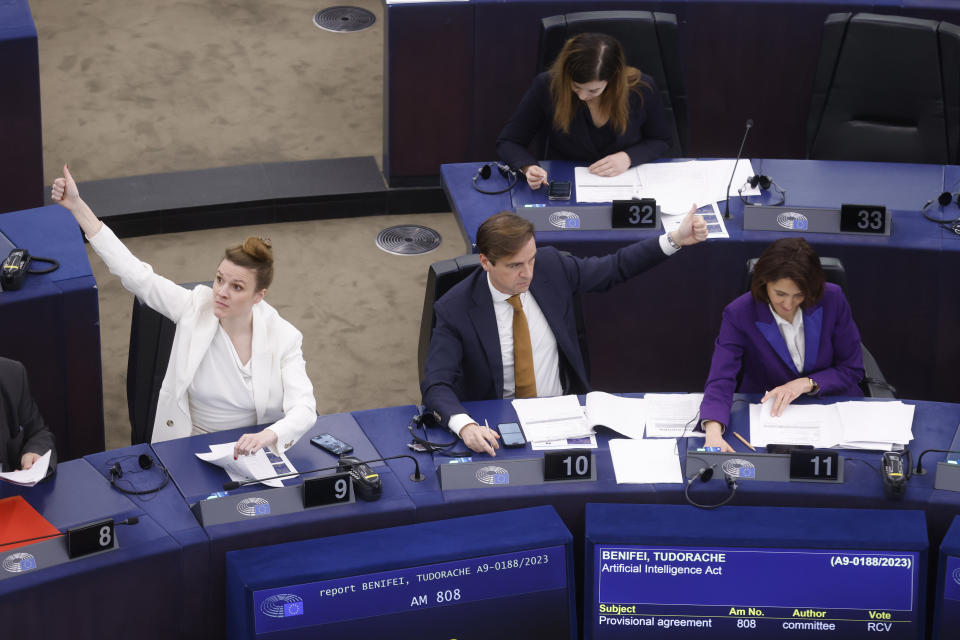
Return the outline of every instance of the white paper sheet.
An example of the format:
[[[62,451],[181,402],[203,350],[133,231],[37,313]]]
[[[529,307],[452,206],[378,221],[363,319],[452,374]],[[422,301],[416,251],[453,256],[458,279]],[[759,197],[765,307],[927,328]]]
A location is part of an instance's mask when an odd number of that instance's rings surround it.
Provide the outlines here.
[[[283,453],[278,454],[262,449],[251,455],[241,456],[234,460],[233,453],[236,442],[210,445],[210,452],[195,453],[199,459],[224,469],[227,473],[231,480],[241,482],[249,480],[260,480],[262,484],[272,487],[284,487],[282,479],[261,480],[285,473],[295,473],[296,469]],[[274,462],[271,461],[271,457],[278,459],[277,465],[284,465],[282,470],[275,469]]]
[[[591,435],[592,431],[588,425],[577,395],[567,395],[547,398],[513,399],[512,404],[528,441],[546,441],[581,437]]]
[[[608,442],[616,478],[618,484],[635,483],[683,483],[676,439],[645,440],[629,439],[612,439]]]
[[[619,176],[609,177],[598,176],[590,173],[587,167],[575,167],[574,171],[575,183],[575,191],[577,202],[599,202],[608,203],[614,200],[628,200],[639,194],[640,182],[636,166],[632,167]]]
[[[645,421],[645,401],[641,398],[630,398],[618,396],[603,392],[596,391],[586,394],[586,402],[584,410],[587,422],[590,427],[604,426],[630,438],[643,438]]]
[[[787,406],[780,416],[774,417],[770,413],[774,400],[769,400],[761,405],[750,404],[750,441],[755,446],[765,446],[769,444],[795,444],[812,445],[816,447],[833,447],[840,441],[842,431],[835,405],[802,405],[792,404]]]
[[[33,486],[46,477],[49,466],[51,455],[49,450],[33,463],[30,469],[13,471],[0,473],[0,479],[17,485],[29,487]]]
[[[725,201],[728,185],[734,166],[734,160],[692,161],[649,163],[637,167],[640,181],[639,197],[651,197],[655,198],[663,214],[682,214],[689,210],[691,203],[705,204]],[[730,192],[733,197],[737,197],[737,190],[743,186],[749,176],[754,174],[749,160],[741,159],[737,166]],[[758,195],[759,189],[751,188],[747,185],[743,195]]]
[[[880,402],[848,401],[836,404],[843,427],[843,440],[853,442],[876,442],[906,444],[913,439],[912,427],[915,407],[899,401]]]
[[[699,414],[699,409],[704,394],[663,394],[647,393],[645,397],[646,403],[646,438],[673,438],[691,436],[702,436],[702,433],[695,433],[694,429],[698,426]]]
[[[564,439],[547,441],[539,441],[531,442],[531,450],[555,450],[578,449],[593,449],[597,448],[596,437],[595,435],[585,437]]]

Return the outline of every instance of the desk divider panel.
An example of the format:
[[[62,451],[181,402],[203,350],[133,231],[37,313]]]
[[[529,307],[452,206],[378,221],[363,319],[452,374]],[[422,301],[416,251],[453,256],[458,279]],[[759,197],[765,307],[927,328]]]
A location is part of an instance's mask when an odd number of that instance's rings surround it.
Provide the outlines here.
[[[437,521],[237,551],[227,552],[227,636],[231,638],[340,638],[351,637],[484,639],[509,635],[516,638],[554,640],[577,637],[572,537],[553,507],[538,507]]]
[[[960,627],[960,516],[955,516],[939,548],[937,588],[932,636],[934,640],[945,640],[956,637],[957,631]]]
[[[711,511],[676,505],[587,504],[584,585],[584,638],[590,640],[633,637],[670,638],[840,638],[850,640],[877,636],[910,640],[924,638],[926,573],[928,545],[925,514],[917,511],[749,507],[727,507]]]

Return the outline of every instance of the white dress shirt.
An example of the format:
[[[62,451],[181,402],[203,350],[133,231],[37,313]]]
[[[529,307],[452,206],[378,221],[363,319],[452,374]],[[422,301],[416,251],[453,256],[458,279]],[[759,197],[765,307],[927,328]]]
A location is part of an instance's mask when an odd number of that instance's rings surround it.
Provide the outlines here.
[[[563,391],[559,375],[559,356],[555,337],[543,313],[529,289],[519,296],[529,326],[534,364],[534,370],[538,397],[549,397],[562,395]],[[493,302],[497,323],[501,349],[503,376],[503,398],[508,399],[513,398],[515,393],[514,357],[513,342],[513,307],[506,301],[511,295],[502,293],[493,286],[488,275],[487,280]],[[450,417],[447,427],[459,435],[463,427],[477,422],[467,414],[455,414]],[[671,246],[666,233],[659,236],[659,246],[667,257],[680,250]]]
[[[258,424],[253,390],[251,360],[243,364],[232,342],[222,326],[218,326],[216,333],[208,351],[201,360],[187,391],[191,417],[195,428],[202,432],[217,431]]]
[[[805,340],[802,309],[798,307],[791,323],[779,316],[772,306],[768,304],[779,329],[784,339],[790,355],[798,373],[803,372],[805,348]]]

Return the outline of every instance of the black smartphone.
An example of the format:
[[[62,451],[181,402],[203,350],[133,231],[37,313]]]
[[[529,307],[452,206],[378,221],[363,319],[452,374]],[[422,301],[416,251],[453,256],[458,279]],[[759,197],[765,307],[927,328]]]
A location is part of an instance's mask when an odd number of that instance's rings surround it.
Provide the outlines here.
[[[567,181],[550,181],[548,187],[548,200],[569,200],[571,196],[572,188],[571,182]]]
[[[324,433],[314,437],[309,441],[314,445],[334,455],[339,456],[351,453],[353,450],[353,446],[345,442],[328,433]]]
[[[497,427],[500,434],[504,446],[508,448],[524,447],[526,444],[526,440],[519,424],[515,422],[509,423],[500,423]]]

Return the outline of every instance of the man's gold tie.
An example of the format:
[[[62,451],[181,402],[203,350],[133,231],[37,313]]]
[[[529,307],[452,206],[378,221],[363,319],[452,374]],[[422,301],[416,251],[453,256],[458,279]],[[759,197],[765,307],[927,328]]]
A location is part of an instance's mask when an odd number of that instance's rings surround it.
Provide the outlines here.
[[[515,394],[515,398],[530,398],[537,397],[537,391],[533,359],[532,347],[528,323],[518,294],[510,297],[506,300],[514,308],[513,327]]]

